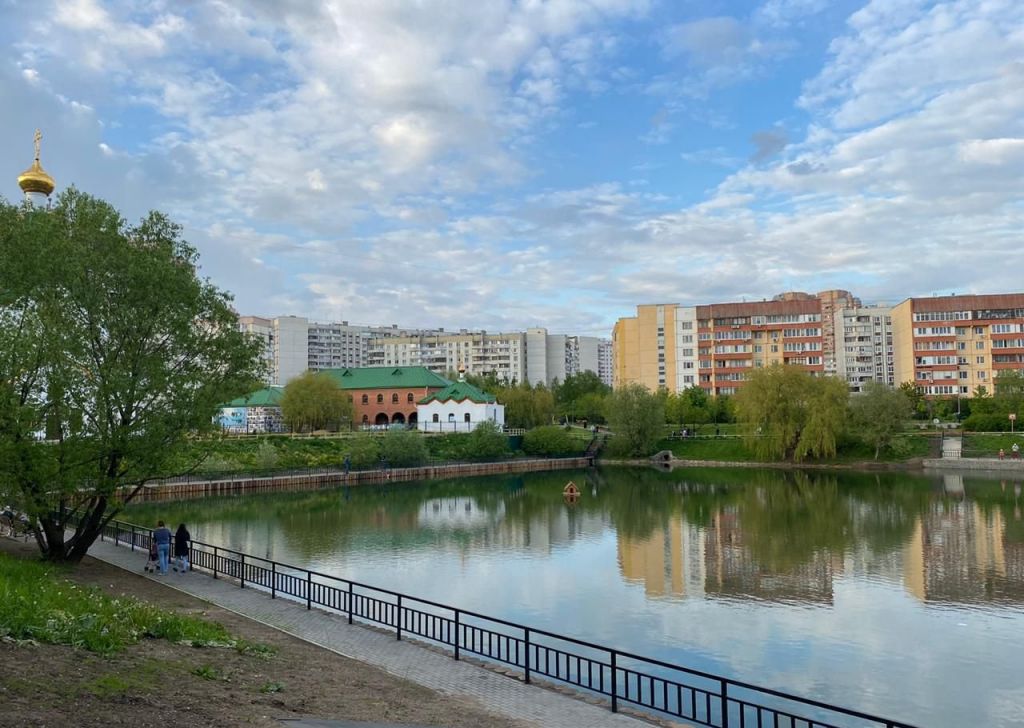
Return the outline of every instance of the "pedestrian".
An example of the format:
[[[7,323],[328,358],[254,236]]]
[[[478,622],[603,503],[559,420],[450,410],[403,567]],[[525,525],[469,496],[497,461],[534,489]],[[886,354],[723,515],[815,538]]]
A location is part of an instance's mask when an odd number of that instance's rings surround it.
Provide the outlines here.
[[[1003,448],[1000,448],[998,453],[998,457],[1001,461],[1005,458],[1005,452]]]
[[[1013,459],[1020,459],[1020,448],[1018,444],[1014,442],[1011,448],[1012,454]]]
[[[174,536],[174,554],[176,558],[176,564],[173,571],[184,573],[190,570],[189,547],[191,536],[184,523],[180,523]]]
[[[351,458],[349,454],[346,454],[344,458],[343,463],[344,475],[347,477],[351,469]]]
[[[720,427],[717,425],[716,424],[715,431],[715,437],[718,438],[720,437]]]
[[[164,521],[158,520],[157,528],[153,533],[153,541],[157,544],[157,549],[159,565],[159,573],[165,576],[168,572],[170,547],[173,533],[165,526]]]

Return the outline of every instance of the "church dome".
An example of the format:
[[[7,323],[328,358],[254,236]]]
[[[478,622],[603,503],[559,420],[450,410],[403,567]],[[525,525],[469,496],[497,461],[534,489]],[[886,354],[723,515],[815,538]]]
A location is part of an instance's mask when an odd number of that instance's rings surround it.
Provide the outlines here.
[[[35,159],[31,166],[18,176],[18,184],[24,193],[40,193],[48,196],[55,190],[55,181],[42,167],[40,161],[40,143],[42,136],[37,129],[35,136]]]

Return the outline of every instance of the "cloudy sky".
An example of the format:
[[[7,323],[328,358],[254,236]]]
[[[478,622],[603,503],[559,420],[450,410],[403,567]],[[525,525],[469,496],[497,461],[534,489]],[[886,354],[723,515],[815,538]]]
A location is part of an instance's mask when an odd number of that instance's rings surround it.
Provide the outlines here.
[[[43,128],[43,163],[62,187],[71,184],[112,201],[131,219],[154,207],[171,213],[201,252],[204,273],[234,293],[241,313],[306,315],[322,320],[511,329],[543,324],[553,331],[607,335],[613,321],[643,302],[701,303],[762,298],[787,289],[848,288],[870,301],[909,296],[1024,289],[1024,3],[1019,0],[699,0],[78,0],[0,3],[0,192],[17,199],[16,175],[31,162],[33,129]]]

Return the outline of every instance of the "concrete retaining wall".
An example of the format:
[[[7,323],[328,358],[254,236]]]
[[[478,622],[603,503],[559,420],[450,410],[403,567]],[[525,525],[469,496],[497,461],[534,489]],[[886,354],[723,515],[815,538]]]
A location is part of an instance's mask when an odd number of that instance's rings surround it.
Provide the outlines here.
[[[924,468],[931,470],[975,470],[1013,472],[1024,475],[1024,459],[1013,459],[1009,458],[1002,460],[991,458],[945,458],[941,459],[924,459]]]
[[[177,483],[161,483],[143,488],[132,502],[167,501],[262,492],[308,491],[341,486],[353,486],[419,480],[490,475],[585,468],[591,464],[588,457],[517,460],[489,463],[466,463],[408,468],[394,468],[389,470],[353,471],[346,476],[341,471],[331,473],[239,478]]]

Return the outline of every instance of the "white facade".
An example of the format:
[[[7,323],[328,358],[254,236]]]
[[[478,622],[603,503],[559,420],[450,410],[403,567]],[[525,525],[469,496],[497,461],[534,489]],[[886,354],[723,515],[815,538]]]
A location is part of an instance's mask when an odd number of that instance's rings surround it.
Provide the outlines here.
[[[680,392],[694,386],[699,386],[698,366],[698,335],[697,312],[696,307],[677,306],[675,310],[675,329],[673,335],[675,351],[676,371],[675,391]]]
[[[550,386],[556,381],[564,382],[568,376],[574,375],[591,370],[607,383],[611,381],[612,363],[611,341],[596,337],[549,334],[545,328],[531,328],[526,331],[526,349],[527,381],[532,385],[542,384]],[[602,356],[605,362],[602,367]]]
[[[598,367],[597,372],[602,382],[610,388],[613,383],[613,348],[611,339],[598,339]]]
[[[294,378],[304,373],[308,368],[308,322],[306,318],[291,316],[273,318],[274,330],[274,369],[276,377],[274,384],[285,385]]]
[[[834,314],[834,327],[836,362],[836,375],[847,382],[851,392],[861,392],[864,382],[875,381],[894,387],[895,381],[891,310],[889,306],[865,306],[867,307],[837,309]]]
[[[252,335],[260,339],[263,345],[263,357],[265,365],[265,374],[264,379],[267,384],[276,384],[276,374],[274,350],[274,325],[272,320],[253,316],[241,316],[239,320],[239,330]]]
[[[424,432],[470,432],[483,421],[490,421],[501,427],[505,426],[504,405],[496,403],[479,403],[466,399],[460,402],[453,400],[442,401],[434,400],[417,406],[418,428]]]
[[[468,374],[478,375],[494,374],[498,380],[513,383],[522,382],[526,374],[526,336],[523,332],[490,334],[483,332],[471,333],[445,334],[399,337],[371,340],[368,358],[368,366],[422,366],[441,375],[458,370],[459,366],[464,366]]]

